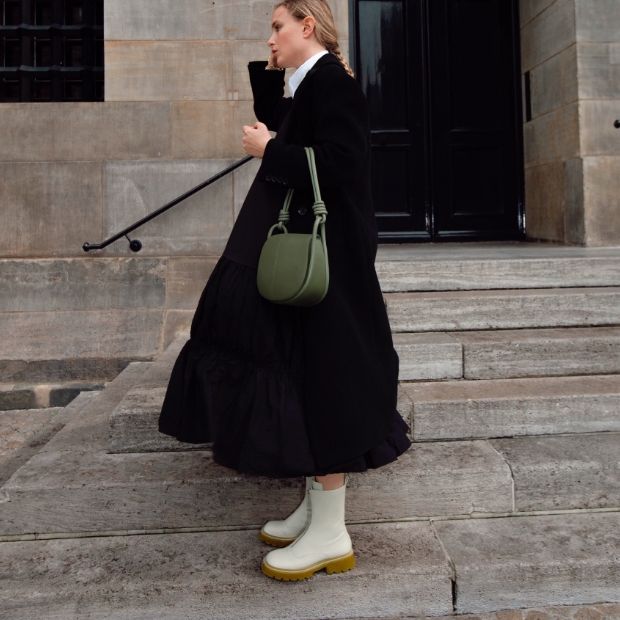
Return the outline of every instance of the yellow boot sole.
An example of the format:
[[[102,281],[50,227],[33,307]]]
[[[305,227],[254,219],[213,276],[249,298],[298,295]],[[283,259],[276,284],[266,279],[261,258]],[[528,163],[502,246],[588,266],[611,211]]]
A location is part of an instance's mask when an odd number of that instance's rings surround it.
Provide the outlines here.
[[[286,538],[274,536],[268,534],[261,529],[259,533],[259,539],[264,542],[275,547],[285,547],[295,541],[297,537],[290,538]]]
[[[345,555],[320,562],[300,570],[280,569],[269,565],[263,557],[261,568],[265,575],[275,579],[291,581],[307,579],[311,577],[316,572],[325,568],[328,574],[344,572],[355,568],[355,559],[353,551]]]

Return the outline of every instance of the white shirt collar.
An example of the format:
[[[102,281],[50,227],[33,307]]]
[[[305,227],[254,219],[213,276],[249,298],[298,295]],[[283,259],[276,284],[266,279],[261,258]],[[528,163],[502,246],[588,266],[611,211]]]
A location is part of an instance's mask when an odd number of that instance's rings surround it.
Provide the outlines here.
[[[291,95],[294,98],[294,93],[301,82],[308,72],[318,60],[321,57],[325,54],[329,53],[328,50],[323,50],[308,58],[303,64],[298,67],[294,73],[290,76],[288,84]]]

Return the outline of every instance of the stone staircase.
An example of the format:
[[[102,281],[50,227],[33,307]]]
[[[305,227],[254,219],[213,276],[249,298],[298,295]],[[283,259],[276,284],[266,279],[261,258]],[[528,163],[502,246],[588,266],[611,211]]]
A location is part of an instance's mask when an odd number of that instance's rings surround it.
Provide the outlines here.
[[[515,244],[454,245],[450,246],[383,246],[376,261],[401,362],[399,410],[412,427],[413,446],[395,464],[353,476],[347,491],[347,519],[358,561],[355,571],[329,576],[320,572],[307,582],[281,583],[265,578],[258,566],[268,548],[257,540],[257,531],[266,520],[287,515],[301,499],[301,480],[276,480],[238,475],[213,463],[209,446],[189,446],[157,433],[156,424],[171,368],[188,335],[180,335],[154,363],[132,363],[97,396],[82,394],[64,411],[66,425],[0,488],[0,552],[0,599],[10,618],[43,617],[136,618],[324,618],[435,616],[526,607],[620,601],[620,303],[620,249],[588,249]]]

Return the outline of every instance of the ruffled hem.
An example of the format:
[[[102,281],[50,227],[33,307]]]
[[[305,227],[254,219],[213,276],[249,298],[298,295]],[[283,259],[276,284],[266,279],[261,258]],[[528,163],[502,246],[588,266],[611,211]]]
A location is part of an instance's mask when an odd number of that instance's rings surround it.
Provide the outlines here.
[[[361,472],[384,466],[394,461],[410,447],[409,426],[395,409],[390,432],[380,443],[357,458],[323,470],[317,468],[308,433],[302,404],[303,356],[298,308],[269,304],[257,295],[254,270],[221,257],[202,295],[192,326],[192,335],[178,356],[172,372],[159,421],[159,430],[184,442],[193,443],[213,442],[214,461],[237,472],[277,478],[320,475],[342,472]]]

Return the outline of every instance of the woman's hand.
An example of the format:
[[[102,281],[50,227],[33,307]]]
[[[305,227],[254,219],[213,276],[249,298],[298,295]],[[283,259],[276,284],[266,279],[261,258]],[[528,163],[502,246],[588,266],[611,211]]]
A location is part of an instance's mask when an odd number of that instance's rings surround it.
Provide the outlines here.
[[[262,158],[267,142],[272,139],[271,135],[265,124],[257,121],[254,126],[250,126],[244,125],[243,128],[244,135],[243,140],[243,146],[245,153],[257,158]]]

